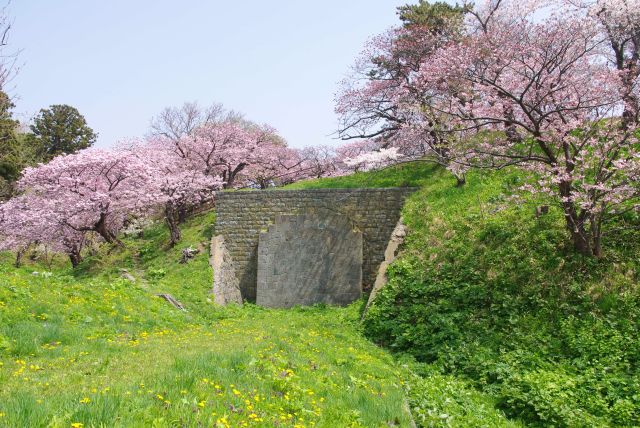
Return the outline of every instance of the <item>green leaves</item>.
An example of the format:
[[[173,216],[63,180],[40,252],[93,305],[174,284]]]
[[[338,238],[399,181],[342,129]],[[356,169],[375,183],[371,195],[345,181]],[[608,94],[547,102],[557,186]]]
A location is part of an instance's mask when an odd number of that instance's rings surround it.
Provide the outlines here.
[[[76,108],[68,105],[53,105],[48,109],[41,109],[38,115],[34,120],[31,129],[37,140],[41,143],[44,150],[46,161],[60,154],[70,154],[89,147],[93,145],[97,139],[97,135],[87,124],[85,119]]]
[[[389,269],[390,282],[378,295],[364,321],[364,332],[371,339],[399,353],[408,353],[448,377],[444,379],[429,374],[419,383],[424,390],[444,388],[439,382],[459,382],[455,388],[471,388],[509,416],[533,425],[578,426],[637,425],[640,421],[640,322],[640,294],[637,286],[639,239],[638,232],[627,231],[625,239],[613,240],[604,261],[577,256],[564,245],[566,234],[560,211],[552,206],[547,214],[536,218],[534,212],[539,200],[511,200],[508,195],[524,181],[516,172],[504,171],[497,173],[470,174],[468,186],[459,190],[438,176],[409,199],[403,216],[411,232],[405,243],[405,254]],[[467,420],[468,411],[436,399],[441,392],[429,392],[415,399],[425,426],[455,426]],[[472,402],[471,408],[480,413],[480,403]],[[439,419],[440,414],[453,415],[454,419]]]

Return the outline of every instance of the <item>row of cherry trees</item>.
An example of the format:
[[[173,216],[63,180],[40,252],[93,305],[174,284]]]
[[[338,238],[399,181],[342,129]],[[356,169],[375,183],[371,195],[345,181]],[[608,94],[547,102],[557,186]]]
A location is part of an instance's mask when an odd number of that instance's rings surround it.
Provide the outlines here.
[[[354,151],[346,147],[338,152],[328,147],[310,147],[300,150],[288,147],[274,129],[227,115],[213,120],[207,120],[174,135],[155,132],[146,139],[122,142],[113,150],[86,149],[75,154],[59,156],[47,163],[25,170],[18,184],[21,194],[0,206],[0,249],[17,251],[18,259],[33,244],[42,244],[53,250],[67,254],[73,265],[78,266],[88,243],[101,241],[114,245],[122,245],[118,235],[132,221],[153,216],[162,216],[170,231],[170,243],[174,246],[180,239],[180,224],[191,211],[212,201],[216,190],[247,187],[261,189],[290,183],[302,179],[344,174],[358,168],[346,165],[349,159],[362,151],[360,143],[354,144]]]
[[[467,169],[472,167],[495,168],[516,165],[530,172],[532,180],[523,190],[550,196],[562,207],[575,249],[582,254],[600,256],[602,252],[602,236],[614,218],[639,209],[640,173],[639,117],[640,103],[640,0],[490,0],[476,5],[450,6],[444,3],[422,3],[399,10],[404,25],[373,39],[355,66],[353,76],[346,80],[337,101],[337,110],[342,120],[340,135],[346,139],[364,139],[367,144],[377,144],[376,151],[361,155],[361,159],[384,164],[401,156],[400,161],[419,159],[435,161],[447,167],[463,186]]]
[[[602,255],[602,236],[613,218],[638,209],[640,182],[639,112],[640,108],[640,0],[529,0],[490,0],[478,6],[423,2],[400,10],[403,26],[373,39],[357,63],[352,78],[345,81],[336,106],[341,119],[340,137],[355,140],[337,149],[314,147],[301,150],[290,149],[276,131],[215,105],[204,110],[193,104],[166,110],[152,122],[152,134],[145,140],[130,142],[110,151],[90,150],[55,158],[50,163],[26,170],[18,185],[23,193],[0,207],[0,247],[21,250],[37,241],[66,252],[76,265],[88,240],[100,239],[119,246],[118,232],[131,220],[161,212],[171,232],[172,245],[180,239],[179,224],[190,210],[210,201],[216,189],[245,187],[264,188],[303,179],[351,173],[405,161],[422,160],[434,161],[449,169],[462,186],[469,167],[502,168],[513,164],[531,173],[532,180],[523,190],[550,196],[562,207],[575,249],[586,255]]]

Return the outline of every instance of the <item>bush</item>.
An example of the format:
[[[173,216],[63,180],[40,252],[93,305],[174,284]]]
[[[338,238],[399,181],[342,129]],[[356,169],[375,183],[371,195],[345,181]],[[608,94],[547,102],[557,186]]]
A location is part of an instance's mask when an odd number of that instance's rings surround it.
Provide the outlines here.
[[[377,342],[401,353],[406,353],[490,395],[507,415],[535,425],[573,426],[636,425],[640,422],[640,295],[637,288],[640,234],[632,231],[609,235],[604,260],[580,257],[566,247],[567,238],[560,210],[552,207],[549,213],[538,218],[533,214],[539,200],[517,200],[510,197],[511,191],[522,184],[522,177],[513,171],[490,174],[472,174],[466,187],[458,190],[442,179],[436,179],[411,198],[405,209],[405,221],[411,230],[403,257],[390,268],[388,286],[380,292],[364,321],[364,333]]]

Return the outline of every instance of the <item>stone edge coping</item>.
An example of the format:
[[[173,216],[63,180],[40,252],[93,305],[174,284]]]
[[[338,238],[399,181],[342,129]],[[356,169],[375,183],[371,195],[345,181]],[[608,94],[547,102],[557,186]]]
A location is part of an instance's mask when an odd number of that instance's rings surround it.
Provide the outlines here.
[[[225,197],[241,197],[247,195],[262,195],[268,193],[287,193],[292,194],[297,193],[301,194],[308,193],[367,193],[396,191],[411,192],[419,191],[419,187],[383,187],[381,188],[326,188],[304,189],[265,189],[246,191],[216,191],[214,194],[216,198]]]

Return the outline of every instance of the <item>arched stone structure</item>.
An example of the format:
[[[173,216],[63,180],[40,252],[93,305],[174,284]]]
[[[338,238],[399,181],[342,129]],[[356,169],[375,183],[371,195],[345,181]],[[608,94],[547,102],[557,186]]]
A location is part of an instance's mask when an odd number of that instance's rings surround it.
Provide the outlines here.
[[[401,209],[407,196],[416,189],[410,188],[384,188],[382,189],[324,189],[302,190],[277,190],[217,192],[215,197],[217,214],[215,232],[217,242],[223,240],[225,245],[213,245],[212,249],[217,248],[225,253],[225,257],[212,257],[212,260],[225,260],[224,264],[214,268],[216,278],[236,278],[226,288],[232,291],[239,288],[243,299],[252,302],[257,302],[258,252],[260,234],[268,231],[270,226],[276,223],[278,216],[304,215],[309,216],[335,216],[346,219],[353,228],[358,230],[362,236],[362,290],[370,290],[375,281],[379,265],[385,258],[384,253],[392,233],[400,217]],[[228,302],[228,298],[224,297],[225,284],[221,281],[214,285],[214,293],[220,295],[221,299],[216,296],[216,300]],[[221,269],[233,269],[233,272],[221,272]],[[292,231],[291,236],[297,235]],[[232,292],[228,295],[237,295]]]

